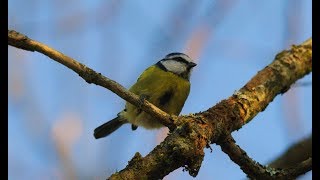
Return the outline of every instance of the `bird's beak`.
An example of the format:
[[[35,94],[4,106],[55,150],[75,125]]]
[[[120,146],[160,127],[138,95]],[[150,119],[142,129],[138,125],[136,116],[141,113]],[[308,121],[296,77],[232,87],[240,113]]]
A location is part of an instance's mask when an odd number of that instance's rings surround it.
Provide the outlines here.
[[[193,62],[189,62],[188,65],[189,68],[192,68],[196,66],[197,64]]]

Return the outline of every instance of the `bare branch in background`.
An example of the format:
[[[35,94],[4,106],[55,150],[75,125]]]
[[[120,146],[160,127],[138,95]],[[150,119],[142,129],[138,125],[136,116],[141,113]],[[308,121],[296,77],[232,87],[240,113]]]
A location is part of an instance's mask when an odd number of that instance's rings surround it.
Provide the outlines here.
[[[145,179],[162,178],[179,167],[183,167],[188,170],[190,175],[195,177],[200,169],[203,160],[205,148],[234,131],[239,129],[244,125],[252,120],[259,112],[263,111],[274,98],[279,94],[285,93],[293,83],[312,71],[312,40],[311,38],[300,45],[291,47],[291,49],[280,52],[275,58],[273,62],[260,71],[243,87],[228,98],[215,105],[206,111],[186,116],[175,117],[173,125],[171,117],[146,101],[141,104],[139,97],[127,91],[121,86],[115,82],[107,78],[78,62],[52,49],[45,45],[30,39],[14,31],[8,31],[8,44],[20,48],[32,51],[38,51],[50,57],[75,71],[89,83],[94,83],[102,86],[110,90],[129,102],[137,106],[157,118],[160,118],[162,123],[168,126],[173,130],[169,136],[159,145],[154,148],[149,154],[143,158],[138,152],[129,163],[126,168],[112,175],[109,179]],[[309,162],[303,163],[301,167],[307,167],[311,160]]]
[[[297,177],[298,176],[305,174],[307,172],[312,170],[312,159],[310,156],[310,158],[288,168],[282,170],[281,174],[279,174],[277,179],[293,179]]]
[[[312,135],[309,136],[309,137],[295,144],[289,148],[288,149],[287,151],[272,162],[268,165],[275,168],[287,168],[305,160],[312,156]]]

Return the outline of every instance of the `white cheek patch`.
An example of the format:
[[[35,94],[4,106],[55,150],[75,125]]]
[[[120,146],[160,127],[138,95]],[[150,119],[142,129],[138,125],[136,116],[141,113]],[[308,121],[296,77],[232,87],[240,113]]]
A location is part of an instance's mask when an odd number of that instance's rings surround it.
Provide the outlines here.
[[[185,63],[172,60],[166,60],[168,61],[163,61],[162,63],[163,65],[167,70],[177,74],[181,74],[187,71],[187,68]]]

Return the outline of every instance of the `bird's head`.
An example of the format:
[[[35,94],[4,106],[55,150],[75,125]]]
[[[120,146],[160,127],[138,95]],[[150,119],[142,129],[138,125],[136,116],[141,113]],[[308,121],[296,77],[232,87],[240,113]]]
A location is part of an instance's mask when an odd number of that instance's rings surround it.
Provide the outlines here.
[[[165,58],[161,59],[157,64],[160,68],[166,71],[168,71],[178,75],[188,80],[190,79],[191,72],[192,68],[196,66],[197,64],[193,62],[193,60],[187,55],[183,53],[179,53],[175,52],[176,53],[171,53],[165,56]]]

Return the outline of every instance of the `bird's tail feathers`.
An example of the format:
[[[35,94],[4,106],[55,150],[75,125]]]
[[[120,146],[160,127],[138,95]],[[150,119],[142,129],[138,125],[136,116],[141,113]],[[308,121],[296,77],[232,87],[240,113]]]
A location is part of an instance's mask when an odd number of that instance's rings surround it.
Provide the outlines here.
[[[94,137],[97,139],[102,138],[107,136],[119,128],[124,124],[128,123],[129,122],[125,119],[119,116],[117,116],[117,117],[101,125],[94,130]]]

